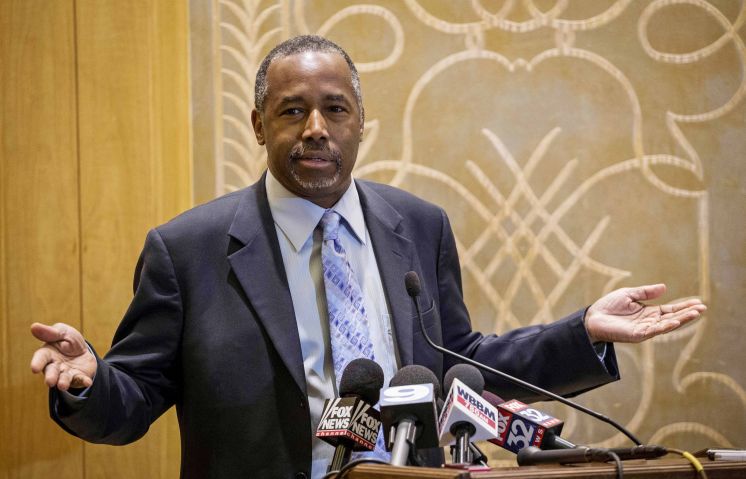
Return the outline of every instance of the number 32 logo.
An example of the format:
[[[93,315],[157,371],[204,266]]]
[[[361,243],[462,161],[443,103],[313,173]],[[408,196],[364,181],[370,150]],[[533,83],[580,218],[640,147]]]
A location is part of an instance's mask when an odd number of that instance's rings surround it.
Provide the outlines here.
[[[514,446],[518,449],[522,449],[531,445],[531,440],[534,434],[535,427],[529,425],[522,421],[514,419],[510,427],[510,432],[507,441],[507,445]]]

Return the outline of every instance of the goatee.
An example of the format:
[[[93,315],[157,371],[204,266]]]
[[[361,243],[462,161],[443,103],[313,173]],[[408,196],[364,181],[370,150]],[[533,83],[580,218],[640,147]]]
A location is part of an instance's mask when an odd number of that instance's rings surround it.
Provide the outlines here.
[[[342,158],[341,153],[325,144],[317,147],[311,147],[311,145],[299,144],[292,149],[289,155],[289,170],[293,178],[303,189],[310,190],[319,190],[327,188],[333,185],[339,181],[341,175],[342,165]],[[301,177],[296,170],[296,161],[300,159],[305,155],[313,152],[318,153],[322,155],[335,163],[335,171],[334,176],[309,179]]]

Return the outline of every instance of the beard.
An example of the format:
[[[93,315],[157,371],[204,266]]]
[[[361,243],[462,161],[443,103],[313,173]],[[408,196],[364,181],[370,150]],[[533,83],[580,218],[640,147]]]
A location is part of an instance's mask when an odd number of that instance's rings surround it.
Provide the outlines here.
[[[342,166],[342,154],[337,150],[332,148],[327,144],[317,147],[311,145],[299,144],[292,149],[289,155],[289,170],[292,177],[303,189],[310,190],[321,190],[330,187],[338,182],[341,176]],[[303,157],[306,153],[310,152],[323,153],[327,158],[335,163],[335,171],[333,175],[328,177],[312,178],[310,179],[302,177],[296,170],[296,161]]]

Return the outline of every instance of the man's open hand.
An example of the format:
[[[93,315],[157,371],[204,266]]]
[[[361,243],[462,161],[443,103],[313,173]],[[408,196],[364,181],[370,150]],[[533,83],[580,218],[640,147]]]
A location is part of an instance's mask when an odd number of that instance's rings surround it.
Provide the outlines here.
[[[637,287],[618,289],[602,297],[587,310],[585,318],[586,329],[592,341],[625,342],[636,343],[673,330],[697,318],[706,310],[706,306],[698,298],[657,306],[648,306],[641,302],[656,299],[664,294],[666,289],[664,283]]]
[[[55,387],[60,390],[65,391],[71,388],[85,388],[91,385],[95,376],[97,368],[96,358],[90,351],[82,335],[74,328],[63,323],[57,323],[52,326],[37,323],[31,325],[31,333],[45,344],[34,353],[31,362],[31,369],[33,373],[43,373],[45,382],[49,388]]]

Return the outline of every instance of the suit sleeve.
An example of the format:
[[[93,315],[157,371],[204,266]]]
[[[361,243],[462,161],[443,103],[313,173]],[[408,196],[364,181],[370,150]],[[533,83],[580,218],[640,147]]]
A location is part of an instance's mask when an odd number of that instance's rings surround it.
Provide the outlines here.
[[[179,382],[179,348],[183,317],[181,293],[167,248],[158,232],[153,229],[148,235],[135,275],[135,295],[115,335],[111,349],[104,359],[97,358],[98,367],[95,379],[82,406],[71,409],[66,406],[55,389],[50,390],[50,415],[66,431],[90,442],[120,445],[135,441],[146,433],[151,423],[175,403]]]
[[[500,335],[484,335],[472,330],[468,313],[464,304],[459,261],[455,241],[448,218],[443,211],[438,263],[438,290],[442,335],[445,347],[504,372],[564,396],[572,396],[618,379],[619,375],[613,344],[608,345],[604,359],[600,359],[587,334],[583,321],[584,309],[553,323],[520,328]],[[486,374],[488,389],[505,398],[515,398],[525,401],[535,401],[543,398],[499,378],[495,375]],[[455,363],[445,357],[445,370]]]

